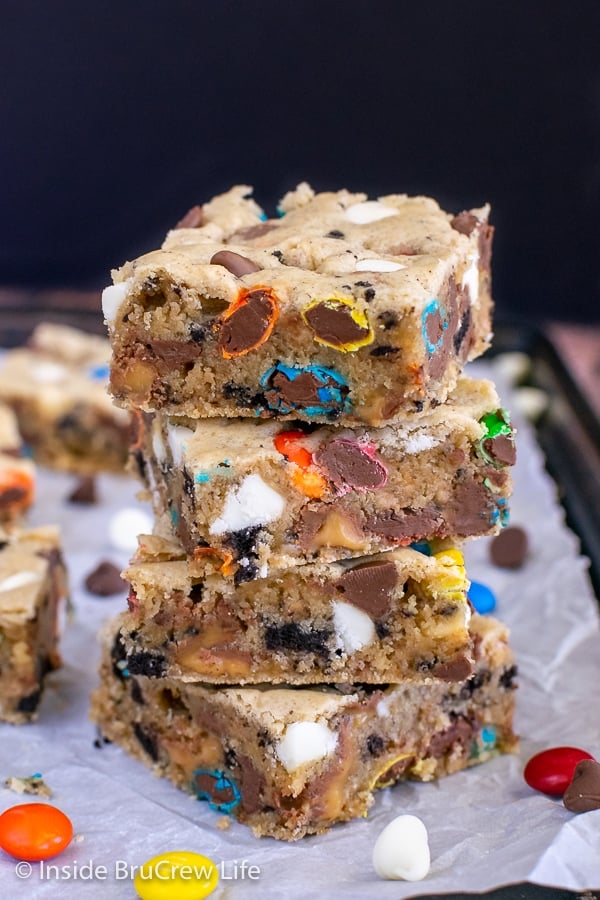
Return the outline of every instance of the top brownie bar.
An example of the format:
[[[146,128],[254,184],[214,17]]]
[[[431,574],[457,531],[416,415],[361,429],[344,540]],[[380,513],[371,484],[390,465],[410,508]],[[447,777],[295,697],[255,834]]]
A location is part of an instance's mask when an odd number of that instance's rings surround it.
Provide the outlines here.
[[[430,198],[389,195],[375,200],[345,191],[316,194],[304,183],[281,200],[280,218],[267,220],[246,186],[238,186],[189,212],[160,248],[114,271],[114,284],[103,291],[103,308],[113,348],[110,388],[118,405],[193,417],[247,416],[376,426],[432,408],[445,401],[466,361],[480,355],[490,343],[490,258],[492,231],[487,206],[452,216]]]

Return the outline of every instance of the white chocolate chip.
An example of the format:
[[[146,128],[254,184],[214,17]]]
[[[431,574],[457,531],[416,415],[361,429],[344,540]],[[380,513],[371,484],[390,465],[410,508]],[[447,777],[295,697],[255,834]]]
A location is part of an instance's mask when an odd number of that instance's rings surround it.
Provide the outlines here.
[[[479,291],[479,270],[478,266],[479,260],[479,256],[477,253],[473,255],[471,263],[464,273],[462,278],[461,285],[463,289],[468,288],[471,303],[475,303],[478,301]]]
[[[176,426],[169,424],[167,431],[167,439],[171,452],[174,467],[180,468],[183,460],[183,454],[186,448],[186,443],[193,435],[193,431],[187,427],[181,426]]]
[[[275,751],[280,761],[288,772],[292,772],[305,764],[325,757],[332,753],[337,745],[337,735],[324,724],[306,721],[292,723],[287,727],[283,738],[275,745]]]
[[[155,419],[153,424],[152,433],[152,450],[155,457],[159,463],[163,463],[166,459],[166,449],[162,435],[162,429],[159,420]]]
[[[44,384],[56,384],[65,381],[68,376],[68,370],[61,364],[49,361],[44,361],[34,365],[31,370],[31,376],[36,382]]]
[[[375,635],[375,626],[373,620],[365,612],[349,603],[341,602],[333,602],[333,616],[336,635],[341,646],[347,654],[353,653],[371,642]]]
[[[18,572],[5,578],[0,584],[0,592],[5,592],[19,588],[41,581],[42,576],[39,573],[23,571],[25,572]]]
[[[246,528],[269,523],[276,520],[282,513],[285,507],[285,499],[273,489],[257,474],[251,474],[244,479],[238,488],[231,489],[227,494],[221,515],[213,522],[209,529],[209,533],[218,535],[228,532],[234,532]]]
[[[127,294],[132,283],[132,278],[120,283],[110,285],[103,290],[102,295],[102,308],[105,320],[107,324],[111,324],[115,321],[119,309]]]
[[[377,201],[365,201],[365,202],[354,204],[347,208],[346,213],[347,218],[354,224],[367,224],[390,216],[397,215],[398,210],[392,207],[383,204]]]
[[[373,851],[373,865],[376,872],[381,878],[396,880],[417,881],[426,877],[430,868],[430,854],[426,827],[418,817],[411,815],[401,815],[392,820],[382,831],[376,841]]]
[[[355,264],[354,269],[356,271],[386,272],[391,272],[407,268],[405,265],[389,260],[378,258],[370,258],[360,260]]]
[[[112,516],[109,522],[109,539],[114,548],[128,552],[133,551],[137,548],[137,535],[142,534],[149,534],[152,530],[152,519],[144,510],[132,508],[125,508]]]

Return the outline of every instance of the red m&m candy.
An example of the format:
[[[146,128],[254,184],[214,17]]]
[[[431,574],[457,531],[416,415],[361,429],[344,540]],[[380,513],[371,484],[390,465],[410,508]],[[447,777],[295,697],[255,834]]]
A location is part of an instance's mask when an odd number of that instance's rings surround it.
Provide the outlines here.
[[[574,747],[556,747],[541,752],[533,756],[527,763],[524,770],[524,778],[528,785],[534,789],[553,796],[562,796],[572,780],[575,768],[581,760],[594,758],[588,752]]]
[[[71,842],[73,835],[73,827],[69,818],[59,809],[49,804],[41,803],[27,803],[11,807],[0,815],[0,848],[10,855],[20,860],[35,862],[51,858],[62,852]]]

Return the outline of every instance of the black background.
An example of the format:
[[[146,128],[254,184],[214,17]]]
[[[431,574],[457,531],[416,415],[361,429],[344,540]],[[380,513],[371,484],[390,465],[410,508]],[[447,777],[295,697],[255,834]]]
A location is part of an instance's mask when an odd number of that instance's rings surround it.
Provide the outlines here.
[[[491,201],[496,234],[494,265],[495,293],[499,314],[531,318],[600,321],[600,3],[596,0],[501,1],[437,0],[430,2],[291,0],[146,0],[113,2],[2,0],[0,35],[0,160],[2,180],[0,227],[0,284],[98,288],[109,281],[109,269],[156,245],[187,208],[236,183],[254,184],[257,199],[271,214],[279,197],[302,179],[319,189],[345,187],[370,193],[402,192],[431,194],[450,212]]]

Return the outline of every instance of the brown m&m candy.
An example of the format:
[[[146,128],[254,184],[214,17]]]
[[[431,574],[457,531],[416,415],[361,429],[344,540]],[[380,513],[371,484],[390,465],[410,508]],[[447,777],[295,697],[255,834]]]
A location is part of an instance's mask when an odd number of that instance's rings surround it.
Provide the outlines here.
[[[521,567],[525,562],[528,552],[528,535],[521,527],[511,526],[504,529],[492,540],[489,550],[490,558],[493,564],[502,568],[516,569]]]

